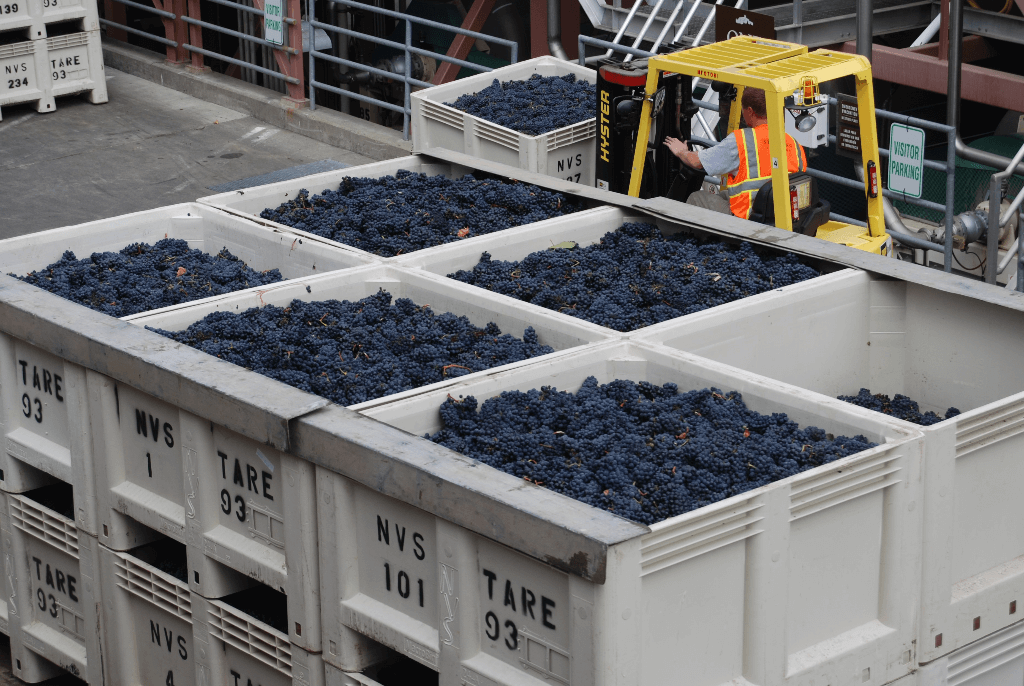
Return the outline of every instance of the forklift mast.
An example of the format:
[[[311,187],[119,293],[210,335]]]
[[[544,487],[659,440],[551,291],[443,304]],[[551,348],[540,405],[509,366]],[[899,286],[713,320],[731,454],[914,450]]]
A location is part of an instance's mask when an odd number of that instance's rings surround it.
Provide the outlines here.
[[[625,194],[629,191],[631,172],[648,74],[648,63],[646,59],[627,62],[607,61],[599,65],[597,84],[598,112],[597,160],[595,177],[598,188]],[[679,162],[674,156],[662,151],[664,139],[669,136],[686,138],[692,116],[695,112],[689,80],[678,74],[662,74],[659,82],[660,106],[654,115],[650,131],[641,197],[668,195],[672,181],[678,172]]]

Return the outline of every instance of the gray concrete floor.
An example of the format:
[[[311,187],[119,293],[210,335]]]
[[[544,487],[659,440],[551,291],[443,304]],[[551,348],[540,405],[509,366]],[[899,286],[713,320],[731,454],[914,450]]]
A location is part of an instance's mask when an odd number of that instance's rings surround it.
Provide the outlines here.
[[[354,165],[372,162],[369,158],[273,127],[228,108],[211,104],[130,75],[107,68],[109,103],[94,106],[77,97],[58,98],[56,112],[38,115],[30,106],[3,107],[0,127],[0,239],[193,200],[212,193],[206,187],[325,159]]]

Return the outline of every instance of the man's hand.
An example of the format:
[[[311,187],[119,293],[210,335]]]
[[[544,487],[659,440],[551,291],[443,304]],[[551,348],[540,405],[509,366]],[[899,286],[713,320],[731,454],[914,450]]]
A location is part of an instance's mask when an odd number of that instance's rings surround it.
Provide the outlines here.
[[[684,142],[672,137],[666,137],[664,140],[664,145],[666,145],[673,154],[683,160],[684,153],[689,152],[689,146]]]
[[[688,144],[673,137],[666,137],[663,144],[677,157],[685,164],[694,169],[703,170],[703,166],[696,152],[690,151]]]

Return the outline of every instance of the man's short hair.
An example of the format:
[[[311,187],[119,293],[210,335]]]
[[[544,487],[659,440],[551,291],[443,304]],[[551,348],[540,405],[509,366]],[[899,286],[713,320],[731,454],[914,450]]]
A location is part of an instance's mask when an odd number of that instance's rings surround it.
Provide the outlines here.
[[[766,100],[764,90],[759,88],[745,87],[743,91],[741,102],[743,109],[751,108],[756,116],[763,118],[767,116]]]

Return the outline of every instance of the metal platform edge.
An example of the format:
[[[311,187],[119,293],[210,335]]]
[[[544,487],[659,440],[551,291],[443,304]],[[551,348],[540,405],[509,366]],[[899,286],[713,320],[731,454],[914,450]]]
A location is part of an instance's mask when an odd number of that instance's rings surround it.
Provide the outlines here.
[[[868,253],[788,231],[740,219],[664,198],[643,200],[570,182],[448,150],[430,148],[417,154],[507,177],[578,197],[588,201],[640,212],[693,229],[788,251],[843,267],[847,267],[1024,312],[1024,294],[987,284],[983,282],[934,269]]]

